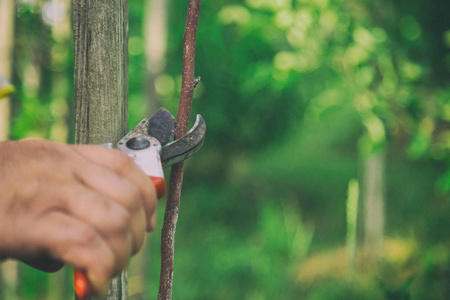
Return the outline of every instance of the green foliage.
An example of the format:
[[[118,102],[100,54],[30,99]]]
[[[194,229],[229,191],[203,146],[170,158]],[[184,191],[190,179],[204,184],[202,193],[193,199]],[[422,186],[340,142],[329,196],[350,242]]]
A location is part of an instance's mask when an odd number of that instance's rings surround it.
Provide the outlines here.
[[[341,300],[351,299],[358,300],[377,300],[386,299],[380,291],[373,286],[355,285],[346,284],[345,282],[340,282],[333,281],[320,284],[312,289],[308,295],[305,299],[312,300],[324,300],[328,299]],[[400,299],[399,297],[394,299]]]

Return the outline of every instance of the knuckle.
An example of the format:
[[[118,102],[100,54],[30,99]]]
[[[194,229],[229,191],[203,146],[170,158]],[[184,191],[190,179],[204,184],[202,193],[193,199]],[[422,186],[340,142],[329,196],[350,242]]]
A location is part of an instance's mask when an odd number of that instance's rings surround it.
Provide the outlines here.
[[[115,150],[116,158],[115,156],[114,162],[118,168],[127,168],[131,166],[132,166],[133,161],[125,152],[117,150]]]
[[[123,209],[118,209],[116,213],[115,214],[114,222],[115,226],[115,231],[116,233],[125,234],[129,232],[132,222],[131,216],[128,212]]]
[[[126,195],[124,200],[124,204],[127,210],[133,213],[140,210],[141,205],[142,201],[142,195],[140,191],[135,185],[131,184],[129,184],[126,189]]]
[[[90,246],[95,245],[99,243],[99,237],[95,230],[90,227],[87,226],[77,231],[77,235],[76,238],[78,239],[79,243],[86,246]]]

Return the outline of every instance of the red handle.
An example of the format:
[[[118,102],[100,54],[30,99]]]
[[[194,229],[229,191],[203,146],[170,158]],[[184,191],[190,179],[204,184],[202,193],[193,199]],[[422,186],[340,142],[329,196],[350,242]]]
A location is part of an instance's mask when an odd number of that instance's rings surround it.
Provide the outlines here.
[[[74,289],[76,294],[79,299],[83,299],[88,297],[91,291],[86,276],[83,272],[79,270],[75,270],[74,273]]]
[[[149,176],[149,177],[152,181],[156,190],[157,196],[158,199],[162,198],[165,194],[166,190],[166,184],[165,179],[161,177],[157,177]]]

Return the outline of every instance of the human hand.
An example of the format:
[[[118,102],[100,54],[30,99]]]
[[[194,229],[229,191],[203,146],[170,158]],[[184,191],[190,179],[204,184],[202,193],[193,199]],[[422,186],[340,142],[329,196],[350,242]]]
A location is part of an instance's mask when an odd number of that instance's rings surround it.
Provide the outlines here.
[[[153,186],[148,178],[124,152],[93,145],[67,145],[41,140],[25,140],[14,142],[4,142],[0,144],[0,258],[15,258],[41,270],[49,272],[58,270],[66,263],[84,272],[87,276],[94,293],[100,295],[107,291],[109,279],[125,268],[131,255],[135,254],[143,245],[146,231],[153,231],[156,221],[156,194]]]

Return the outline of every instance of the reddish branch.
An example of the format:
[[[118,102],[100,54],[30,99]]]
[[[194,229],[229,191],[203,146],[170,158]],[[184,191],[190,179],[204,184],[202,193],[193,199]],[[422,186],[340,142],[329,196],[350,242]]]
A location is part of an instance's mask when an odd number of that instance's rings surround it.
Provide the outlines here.
[[[174,247],[176,224],[177,224],[184,167],[183,162],[175,165],[171,168],[169,188],[162,232],[161,251],[161,267],[160,282],[158,300],[164,300],[171,299],[172,295],[172,289],[174,265]],[[189,0],[188,7],[187,17],[183,42],[184,47],[182,77],[182,84],[179,108],[177,116],[177,126],[175,130],[175,139],[179,138],[183,136],[187,133],[194,89],[199,82],[199,78],[194,81],[195,54],[196,38],[201,0]]]

